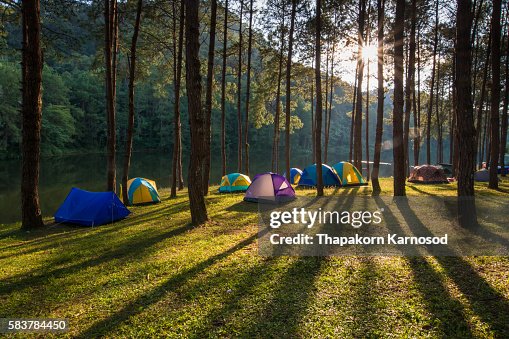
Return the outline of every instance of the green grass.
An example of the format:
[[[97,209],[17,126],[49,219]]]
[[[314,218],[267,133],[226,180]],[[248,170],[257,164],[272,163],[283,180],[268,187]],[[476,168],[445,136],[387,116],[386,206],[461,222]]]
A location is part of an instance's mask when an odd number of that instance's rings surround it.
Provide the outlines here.
[[[395,257],[288,257],[266,258],[257,255],[257,205],[242,202],[243,194],[219,195],[215,186],[206,201],[211,221],[202,227],[193,228],[188,225],[190,218],[186,191],[180,192],[176,199],[168,199],[168,192],[163,190],[161,204],[130,208],[133,214],[124,221],[93,228],[52,225],[43,230],[27,233],[19,230],[19,224],[0,226],[0,317],[38,317],[67,318],[71,322],[69,336],[145,337],[150,336],[189,337],[303,337],[509,337],[509,257],[427,257],[417,258]],[[412,195],[455,195],[455,185],[408,185],[407,192]],[[496,195],[508,199],[509,184],[503,183],[500,191],[494,192],[479,184],[476,188],[479,195]],[[371,194],[368,186],[346,191],[342,194]],[[382,185],[385,194],[390,194],[392,181],[384,178]],[[313,190],[297,190],[298,195],[315,195]],[[328,189],[327,194],[334,194],[334,190]]]

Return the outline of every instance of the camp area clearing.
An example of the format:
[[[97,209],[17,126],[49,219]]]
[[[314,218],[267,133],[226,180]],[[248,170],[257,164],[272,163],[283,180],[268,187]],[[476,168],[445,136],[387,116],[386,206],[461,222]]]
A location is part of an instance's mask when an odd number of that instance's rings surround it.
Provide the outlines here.
[[[68,319],[70,325],[67,333],[12,335],[6,337],[53,338],[139,338],[156,337],[179,338],[397,338],[509,338],[509,256],[423,256],[415,257],[393,256],[336,256],[302,257],[287,255],[267,257],[259,254],[259,217],[257,204],[243,201],[243,194],[221,194],[218,186],[213,186],[205,198],[210,221],[199,227],[191,227],[187,188],[171,199],[169,189],[158,187],[161,203],[128,206],[131,212],[126,218],[96,227],[85,227],[64,223],[54,223],[50,213],[45,214],[47,227],[27,232],[20,229],[20,223],[0,225],[0,317]],[[424,194],[439,197],[456,195],[457,183],[424,185],[408,183],[407,194],[415,197]],[[508,200],[509,196],[509,181],[501,180],[499,191],[487,189],[487,183],[474,183],[478,199]],[[344,198],[371,194],[371,186],[357,186],[346,189],[326,188],[323,195]],[[384,195],[392,196],[393,180],[383,177],[380,181]],[[414,213],[424,224],[437,216],[415,208]],[[299,190],[295,192],[298,199],[317,196],[314,189]],[[404,217],[397,208],[385,209],[384,214],[392,213],[399,220]],[[399,229],[389,232],[410,236]],[[305,250],[314,245],[294,245]],[[275,230],[271,233],[288,234]]]

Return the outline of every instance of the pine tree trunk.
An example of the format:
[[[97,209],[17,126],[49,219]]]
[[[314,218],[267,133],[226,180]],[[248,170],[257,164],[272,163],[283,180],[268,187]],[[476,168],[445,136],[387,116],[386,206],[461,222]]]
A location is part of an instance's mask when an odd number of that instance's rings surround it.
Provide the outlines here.
[[[505,162],[505,156],[507,144],[508,122],[509,95],[509,29],[507,35],[506,47],[507,49],[506,53],[505,66],[505,89],[503,101],[503,106],[501,126],[500,156],[500,160],[501,172],[502,177],[506,177]]]
[[[118,42],[118,10],[116,0],[104,0],[104,7],[105,33],[105,46],[104,46],[105,60],[106,103],[107,111],[107,191],[116,191],[116,100],[116,65]]]
[[[279,173],[279,150],[280,126],[281,104],[280,105],[281,97],[281,91],[282,71],[283,63],[284,41],[285,36],[284,31],[284,14],[282,15],[281,36],[281,43],[279,55],[278,74],[277,78],[276,103],[276,111],[274,123],[274,129],[273,150],[272,167],[274,172]]]
[[[245,151],[245,172],[248,177],[250,172],[249,169],[249,109],[250,99],[251,77],[251,68],[252,46],[252,41],[253,31],[252,27],[253,23],[253,0],[250,0],[249,19],[248,42],[248,59],[247,68],[246,91],[246,97],[245,128],[244,135],[245,139],[244,143]]]
[[[226,175],[226,124],[225,126],[226,118],[225,110],[226,94],[226,71],[227,63],[226,65],[227,57],[228,28],[228,0],[225,0],[224,16],[223,35],[223,44],[222,63],[221,86],[221,140],[222,176]]]
[[[316,118],[315,127],[316,129],[315,134],[316,160],[317,184],[317,196],[323,196],[324,192],[323,191],[322,165],[321,144],[322,114],[322,101],[321,78],[321,27],[321,11],[322,7],[321,0],[316,0],[316,19],[315,64],[316,101]]]
[[[366,0],[359,0],[359,7],[358,30],[358,51],[357,70],[358,68],[357,77],[357,91],[356,108],[355,112],[353,140],[354,145],[353,150],[354,165],[362,172],[362,84],[364,73],[364,63],[362,51],[364,38],[363,40],[365,22]]]
[[[490,63],[489,63],[491,51],[491,47],[486,50],[486,58],[484,66],[483,77],[483,81],[482,81],[480,98],[478,102],[478,106],[476,124],[476,131],[477,149],[479,149],[478,153],[481,154],[482,150],[480,149],[482,142],[481,138],[482,122],[483,109],[485,104],[486,86],[489,72],[490,72]],[[488,41],[488,46],[491,46],[492,36],[491,28],[490,30]],[[479,166],[482,166],[482,158],[479,161]]]
[[[417,104],[416,111],[416,134],[414,144],[414,165],[418,166],[420,162],[420,152],[422,136],[421,123],[421,92],[420,87],[421,89],[420,65],[421,65],[420,60],[421,56],[420,49],[420,42],[418,39],[417,44],[417,95],[416,104],[414,100],[414,105]],[[420,29],[418,29],[417,36],[420,36]]]
[[[39,0],[23,0],[21,4],[22,18],[22,33],[23,37],[22,48],[22,105],[21,109],[22,119],[22,160],[21,193],[22,229],[34,229],[44,226],[39,201],[39,195],[38,191],[39,181],[40,154],[42,116],[42,80],[43,58],[41,46],[40,4]]]
[[[183,152],[182,148],[182,138],[180,137],[178,142],[178,154],[177,165],[178,173],[177,171],[179,183],[178,184],[178,191],[183,190],[184,186],[183,172],[182,165],[182,156]],[[182,127],[180,122],[179,126],[179,130],[182,131]],[[181,131],[180,136],[182,135]]]
[[[427,116],[426,139],[426,158],[427,164],[431,164],[431,121],[433,108],[434,92],[435,81],[436,63],[436,58],[438,42],[439,8],[439,1],[435,0],[435,25],[434,32],[433,55],[433,61],[431,78],[430,89],[429,101],[427,109]]]
[[[436,98],[435,102],[436,114],[437,136],[437,144],[436,163],[442,163],[442,158],[441,154],[442,150],[442,123],[440,113],[440,100],[442,93],[440,93],[441,72],[440,65],[440,51],[438,57],[437,70],[436,93]]]
[[[328,110],[325,133],[325,143],[324,147],[325,153],[325,163],[329,162],[328,161],[328,149],[330,137],[330,130],[332,111],[332,107],[334,88],[334,62],[335,48],[335,44],[333,40],[331,60],[331,68],[330,82],[329,91]],[[333,35],[335,38],[335,28]]]
[[[210,176],[211,154],[211,126],[212,104],[212,90],[214,78],[214,67],[215,47],[216,33],[217,11],[217,0],[211,0],[211,12],[210,23],[209,42],[208,57],[206,90],[205,109],[205,134],[204,151],[205,157],[203,161],[203,183],[204,195],[208,195]]]
[[[312,149],[312,163],[316,163],[316,152],[315,137],[314,139],[315,133],[315,124],[314,103],[314,85],[312,81],[311,82],[311,129]]]
[[[324,162],[327,163],[327,143],[326,145],[327,139],[327,131],[328,109],[328,97],[329,75],[329,42],[327,42],[326,51],[326,57],[325,88],[324,93],[325,91],[325,103],[324,107],[325,109],[323,111],[325,115],[323,121],[324,119],[324,127],[323,125],[324,131]]]
[[[456,90],[456,57],[453,53],[453,59],[451,79],[451,85],[450,89],[452,98],[451,116],[451,122],[449,130],[451,135],[450,138],[450,159],[449,161],[452,165],[452,176],[456,178],[457,164],[456,160],[457,158],[457,137],[456,122],[457,118],[456,109],[457,105]],[[455,52],[457,43],[455,37],[454,44],[454,54]]]
[[[365,128],[365,140],[366,162],[366,177],[367,181],[370,181],[370,177],[371,173],[370,174],[369,151],[369,115],[370,95],[369,90],[370,92],[370,61],[368,56],[366,63],[367,63],[366,68],[366,74],[367,72],[366,81],[366,97]],[[370,41],[369,41],[371,29],[370,19],[371,7],[371,3],[369,4],[367,15],[367,26],[366,33],[365,46],[370,46]],[[358,169],[362,171],[362,168]]]
[[[458,150],[458,184],[457,188],[459,197],[472,197],[465,201],[459,200],[458,213],[458,219],[461,225],[469,225],[476,222],[474,191],[474,181],[473,172],[475,161],[475,138],[474,117],[472,104],[471,79],[471,74],[472,60],[470,38],[472,22],[471,0],[458,0],[457,12],[456,43],[456,59],[455,63],[456,69],[457,116]]]
[[[290,108],[291,100],[291,70],[292,60],[294,31],[296,11],[296,4],[297,0],[292,0],[291,19],[289,35],[288,52],[286,72],[286,86],[285,101],[286,99],[285,108],[285,147],[286,169],[286,177],[290,179],[290,128],[291,106]]]
[[[199,39],[200,34],[199,27],[199,0],[185,0],[186,8],[186,18],[185,22],[186,32],[186,85],[188,101],[189,118],[191,137],[191,151],[188,177],[190,209],[193,225],[199,225],[208,220],[207,211],[203,191],[203,173],[202,175],[204,152],[203,146],[205,139],[205,119],[201,103],[202,88],[200,70],[199,47],[200,46]]]
[[[410,146],[409,142],[410,140],[410,124],[411,110],[414,109],[414,131],[416,126],[415,97],[415,64],[416,44],[415,40],[416,28],[416,10],[417,12],[416,0],[412,0],[411,5],[411,23],[409,47],[408,66],[408,70],[406,87],[405,122],[404,139],[405,161],[405,173],[407,177],[409,175],[410,161],[410,154],[409,150]],[[414,142],[415,140],[415,133],[413,133]]]
[[[491,44],[492,54],[491,62],[492,68],[492,79],[491,102],[490,129],[490,158],[489,181],[488,187],[492,189],[498,189],[498,168],[500,140],[500,114],[499,110],[500,104],[500,57],[501,23],[501,0],[493,0],[492,25],[491,31],[493,32],[492,45]]]
[[[237,86],[237,131],[238,135],[237,144],[237,169],[240,174],[242,171],[242,145],[243,141],[242,134],[242,120],[241,109],[242,87],[242,44],[243,38],[242,25],[244,0],[240,0],[239,31],[239,40],[238,63]]]
[[[366,82],[366,102],[365,125],[365,140],[366,162],[366,167],[367,171],[366,173],[367,181],[370,181],[370,168],[369,159],[370,161],[369,154],[369,113],[370,97],[369,93],[370,89],[370,62],[368,58],[366,68],[367,73]]]
[[[382,191],[379,183],[379,169],[381,154],[381,149],[383,129],[383,124],[384,102],[385,97],[384,88],[383,70],[384,54],[384,14],[385,0],[377,0],[378,28],[377,36],[378,46],[377,77],[378,81],[377,98],[377,117],[373,165],[372,178],[372,185],[373,195],[377,195]]]
[[[184,27],[185,19],[185,11],[184,0],[180,1],[178,44],[176,37],[177,26],[176,25],[176,14],[175,1],[173,4],[174,17],[173,26],[174,36],[173,40],[174,54],[176,57],[174,61],[173,79],[174,87],[174,140],[172,160],[172,181],[170,197],[174,198],[176,195],[177,188],[181,189],[182,176],[181,149],[181,129],[180,106],[180,91],[182,74],[183,50]]]
[[[353,141],[354,135],[355,115],[357,92],[358,65],[357,63],[355,74],[354,86],[353,91],[353,99],[351,115],[350,135],[349,138],[349,161],[352,162],[353,160]]]
[[[480,167],[482,167],[484,159],[486,146],[486,138],[488,126],[488,122],[487,119],[482,116],[481,117],[481,134],[480,149],[478,150],[479,154],[479,163]]]
[[[404,24],[405,0],[397,0],[396,5],[396,13],[394,31],[394,98],[393,121],[393,146],[394,168],[394,196],[405,196],[405,165],[403,141],[403,108],[404,104],[403,91],[403,69],[404,57],[403,48],[404,40],[403,38]]]
[[[137,0],[137,8],[136,17],[133,34],[131,42],[129,69],[129,83],[128,87],[129,95],[129,108],[128,125],[126,133],[127,134],[126,147],[124,157],[123,172],[122,183],[123,189],[122,191],[124,204],[129,204],[127,188],[132,150],[133,140],[133,136],[135,113],[135,105],[134,101],[135,87],[136,55],[137,42],[141,20],[142,0]]]
[[[478,24],[483,6],[484,0],[481,0],[478,6],[476,6],[476,1],[474,1],[473,9],[476,13],[473,26],[471,41],[472,45],[476,44],[475,45],[474,53],[473,76],[473,81],[472,79],[473,87],[474,100],[475,102],[476,87],[477,83],[478,65],[478,58],[480,42],[480,35],[477,34]],[[476,10],[477,7],[477,12]]]

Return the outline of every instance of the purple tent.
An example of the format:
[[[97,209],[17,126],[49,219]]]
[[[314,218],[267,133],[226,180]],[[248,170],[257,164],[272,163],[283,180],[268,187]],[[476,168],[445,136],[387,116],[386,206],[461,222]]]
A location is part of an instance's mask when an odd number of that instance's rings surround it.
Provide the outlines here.
[[[260,200],[272,201],[291,200],[295,199],[295,192],[291,185],[286,178],[278,174],[269,172],[269,173],[258,174],[254,178],[245,195],[244,200],[246,201],[257,202]]]

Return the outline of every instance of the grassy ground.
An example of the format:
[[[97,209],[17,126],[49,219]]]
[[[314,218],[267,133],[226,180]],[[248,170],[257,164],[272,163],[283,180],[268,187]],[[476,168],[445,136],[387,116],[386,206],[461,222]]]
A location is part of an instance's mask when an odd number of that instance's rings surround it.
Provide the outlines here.
[[[130,208],[133,214],[124,221],[94,228],[53,225],[44,230],[27,233],[18,230],[19,224],[0,226],[0,317],[38,317],[67,318],[70,322],[70,336],[144,337],[149,336],[188,337],[442,337],[509,337],[509,257],[431,257],[417,258],[395,257],[289,257],[265,258],[257,255],[256,233],[257,205],[242,202],[243,195],[218,195],[214,187],[207,201],[211,222],[199,228],[190,228],[187,192],[180,192],[176,199],[168,199],[168,192],[163,191],[161,204]],[[408,185],[408,194],[455,195],[455,185],[435,186]],[[479,195],[498,195],[504,199],[509,198],[507,182],[499,192],[488,191],[483,184],[476,187]],[[388,178],[382,182],[385,193],[390,194],[392,181]],[[355,194],[370,194],[370,187],[358,189]],[[298,195],[314,195],[313,191],[298,190]]]

